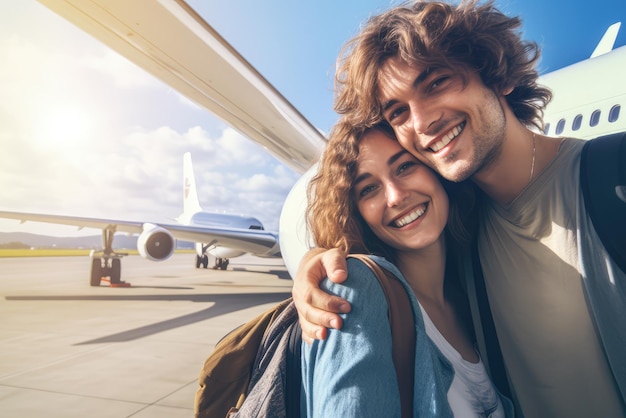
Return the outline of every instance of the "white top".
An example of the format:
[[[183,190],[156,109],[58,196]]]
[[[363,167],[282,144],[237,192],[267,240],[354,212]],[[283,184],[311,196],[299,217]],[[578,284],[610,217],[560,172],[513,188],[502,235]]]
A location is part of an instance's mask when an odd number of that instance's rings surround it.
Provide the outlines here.
[[[492,382],[487,374],[483,363],[479,356],[479,362],[475,363],[464,360],[458,351],[446,340],[433,323],[424,309],[420,306],[427,334],[441,352],[451,363],[455,372],[453,380],[447,395],[449,403],[455,418],[474,418],[479,417],[504,418],[505,414],[503,406]]]

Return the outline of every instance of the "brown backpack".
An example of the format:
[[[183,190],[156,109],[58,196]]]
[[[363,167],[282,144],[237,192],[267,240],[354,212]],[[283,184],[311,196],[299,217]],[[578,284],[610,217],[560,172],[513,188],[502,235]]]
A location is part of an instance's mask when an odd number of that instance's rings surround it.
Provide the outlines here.
[[[300,357],[301,332],[295,307],[291,297],[266,311],[252,320],[230,332],[220,341],[205,362],[199,377],[199,387],[195,395],[194,416],[199,418],[252,417],[298,417],[300,413],[299,407],[301,382]],[[353,254],[349,256],[361,260],[375,273],[388,300],[390,325],[392,331],[393,357],[401,394],[402,416],[411,416],[412,405],[415,340],[414,321],[406,320],[413,317],[410,301],[402,283],[391,273],[381,268],[369,256]]]

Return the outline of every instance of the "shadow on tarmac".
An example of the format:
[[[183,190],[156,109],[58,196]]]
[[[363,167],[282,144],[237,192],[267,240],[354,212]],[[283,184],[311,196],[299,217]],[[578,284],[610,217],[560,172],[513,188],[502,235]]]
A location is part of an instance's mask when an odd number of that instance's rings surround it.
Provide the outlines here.
[[[75,344],[73,345],[82,345],[106,343],[124,342],[146,337],[162,332],[188,325],[221,315],[228,314],[240,310],[263,304],[278,302],[286,299],[291,296],[291,292],[280,292],[276,293],[243,293],[219,294],[171,295],[110,295],[58,296],[8,296],[4,298],[8,301],[187,301],[203,303],[214,302],[212,306],[197,312],[149,325],[95,339]]]

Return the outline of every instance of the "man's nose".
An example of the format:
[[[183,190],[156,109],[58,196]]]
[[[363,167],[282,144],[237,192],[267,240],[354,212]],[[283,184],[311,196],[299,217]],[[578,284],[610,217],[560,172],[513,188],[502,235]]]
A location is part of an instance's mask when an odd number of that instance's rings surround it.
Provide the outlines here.
[[[427,132],[436,121],[438,119],[434,110],[428,107],[426,103],[420,103],[419,105],[414,103],[415,104],[411,104],[410,109],[411,125],[413,129],[413,135],[415,136],[423,134]]]
[[[420,150],[422,145],[419,138],[430,132],[433,128],[433,124],[437,122],[438,118],[436,112],[433,111],[424,106],[420,106],[410,105],[410,120],[403,126],[396,129],[396,134],[399,141],[403,147],[411,152],[413,150]]]

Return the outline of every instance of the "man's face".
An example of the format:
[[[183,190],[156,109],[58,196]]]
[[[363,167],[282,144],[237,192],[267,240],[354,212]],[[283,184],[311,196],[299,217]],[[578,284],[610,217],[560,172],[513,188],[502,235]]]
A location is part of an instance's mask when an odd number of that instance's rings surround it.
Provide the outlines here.
[[[477,74],[470,72],[463,73],[449,68],[429,68],[411,65],[395,57],[387,60],[380,70],[378,98],[382,106],[384,118],[391,124],[402,146],[423,162],[436,170],[443,176],[452,181],[463,181],[488,166],[498,156],[505,137],[506,121],[503,104],[493,91],[486,87]]]

